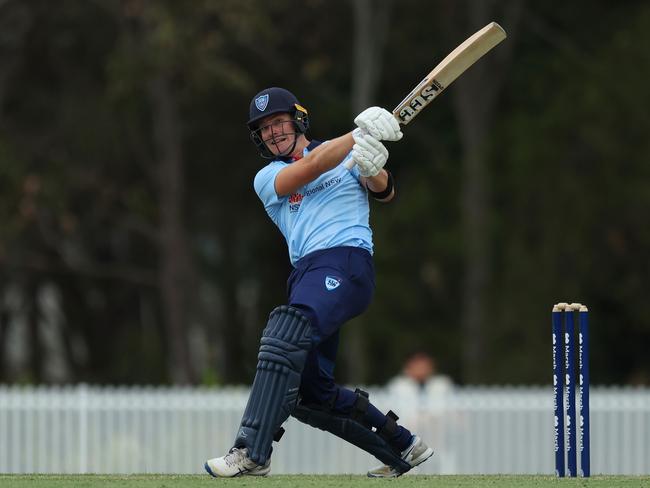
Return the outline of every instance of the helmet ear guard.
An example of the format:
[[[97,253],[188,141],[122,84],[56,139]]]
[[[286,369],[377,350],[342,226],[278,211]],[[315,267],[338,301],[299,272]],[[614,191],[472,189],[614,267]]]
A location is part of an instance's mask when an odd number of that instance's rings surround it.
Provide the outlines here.
[[[309,129],[309,120],[308,111],[303,107],[297,103],[295,105],[294,121],[299,132],[303,134]]]

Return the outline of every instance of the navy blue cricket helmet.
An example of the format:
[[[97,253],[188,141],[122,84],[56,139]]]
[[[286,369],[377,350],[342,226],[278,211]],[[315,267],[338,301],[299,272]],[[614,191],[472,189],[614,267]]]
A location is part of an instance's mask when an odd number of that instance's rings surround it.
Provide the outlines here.
[[[289,91],[285,89],[277,87],[271,87],[261,91],[254,96],[250,103],[248,125],[251,130],[255,130],[259,120],[267,116],[278,113],[288,113],[292,115],[296,123],[296,127],[299,132],[304,133],[309,127],[309,122],[307,110],[301,106],[295,95]]]
[[[263,90],[256,94],[251,101],[249,109],[249,118],[247,124],[251,132],[251,139],[259,150],[262,157],[267,158],[271,158],[275,155],[271,152],[261,138],[258,123],[262,118],[279,113],[287,113],[292,116],[295,129],[297,133],[303,134],[309,129],[309,119],[307,110],[301,106],[298,100],[293,93],[285,89],[277,87],[271,87]],[[294,149],[296,142],[294,139],[294,144],[290,152]]]

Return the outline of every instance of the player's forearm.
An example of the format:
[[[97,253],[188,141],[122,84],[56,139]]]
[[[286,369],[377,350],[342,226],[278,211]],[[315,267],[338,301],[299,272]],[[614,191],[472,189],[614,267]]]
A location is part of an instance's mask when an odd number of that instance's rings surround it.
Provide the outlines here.
[[[380,192],[386,189],[388,181],[388,176],[386,170],[381,170],[376,176],[372,176],[366,177],[366,184],[368,188],[372,191],[376,192]]]
[[[319,146],[307,155],[301,162],[309,166],[313,172],[313,179],[330,170],[338,166],[351,150],[354,144],[354,140],[350,132]]]
[[[389,179],[388,174],[386,170],[382,169],[376,176],[366,177],[366,187],[372,192],[376,194],[381,194],[387,191],[389,184]],[[374,198],[381,202],[388,202],[394,198],[395,192],[394,188],[391,188],[387,195],[381,198]]]
[[[338,166],[351,150],[354,143],[354,139],[350,133],[331,140],[319,146],[303,158],[289,165],[278,174],[275,181],[275,185],[276,193],[281,196],[288,195],[317,178],[322,174]]]

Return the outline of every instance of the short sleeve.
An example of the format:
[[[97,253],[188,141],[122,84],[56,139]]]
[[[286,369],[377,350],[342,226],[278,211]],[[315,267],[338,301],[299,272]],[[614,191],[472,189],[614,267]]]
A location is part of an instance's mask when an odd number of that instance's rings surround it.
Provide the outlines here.
[[[287,164],[279,161],[274,161],[263,168],[257,173],[254,179],[254,188],[258,196],[262,202],[268,214],[273,218],[286,197],[278,197],[275,188],[275,179],[277,175]]]

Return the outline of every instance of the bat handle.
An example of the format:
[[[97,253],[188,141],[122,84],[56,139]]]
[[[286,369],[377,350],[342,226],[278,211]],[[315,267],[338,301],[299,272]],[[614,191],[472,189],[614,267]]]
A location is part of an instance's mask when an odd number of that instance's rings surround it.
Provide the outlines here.
[[[345,167],[348,171],[352,170],[356,163],[355,162],[351,157],[344,165]],[[365,129],[357,128],[354,130],[360,130],[364,133],[366,133]]]

